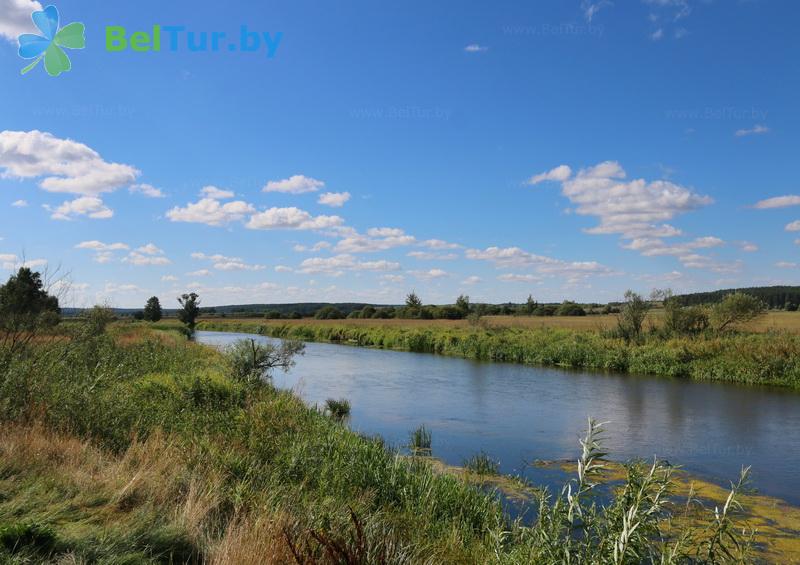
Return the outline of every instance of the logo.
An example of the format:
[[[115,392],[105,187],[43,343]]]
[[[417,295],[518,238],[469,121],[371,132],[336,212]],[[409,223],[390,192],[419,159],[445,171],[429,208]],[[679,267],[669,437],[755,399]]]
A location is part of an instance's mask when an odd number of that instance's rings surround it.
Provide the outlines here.
[[[34,59],[34,61],[21,70],[21,74],[25,74],[32,70],[43,60],[46,72],[51,76],[55,77],[71,69],[71,61],[63,48],[74,49],[83,49],[85,45],[85,28],[83,23],[71,23],[59,29],[60,20],[57,8],[53,5],[49,5],[42,11],[32,12],[32,19],[37,28],[41,31],[42,35],[30,34],[23,34],[19,36],[19,56],[24,59]]]

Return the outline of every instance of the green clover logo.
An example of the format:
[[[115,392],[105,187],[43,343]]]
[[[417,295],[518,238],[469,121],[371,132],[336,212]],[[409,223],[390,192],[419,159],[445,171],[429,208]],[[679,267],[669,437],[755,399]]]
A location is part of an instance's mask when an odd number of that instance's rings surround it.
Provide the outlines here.
[[[32,12],[32,19],[37,28],[41,31],[42,36],[33,34],[23,34],[19,36],[19,56],[25,59],[36,59],[20,71],[23,75],[29,72],[43,59],[46,72],[51,76],[57,76],[71,69],[71,62],[63,48],[76,49],[83,49],[85,45],[85,28],[83,23],[71,23],[59,30],[59,14],[57,8],[53,5],[49,5],[42,11]]]

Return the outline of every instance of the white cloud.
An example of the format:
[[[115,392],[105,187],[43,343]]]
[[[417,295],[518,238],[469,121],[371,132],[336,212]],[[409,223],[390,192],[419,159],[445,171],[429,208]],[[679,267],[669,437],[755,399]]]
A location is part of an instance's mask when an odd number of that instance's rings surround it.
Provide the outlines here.
[[[582,0],[581,4],[581,8],[583,12],[585,18],[587,22],[591,23],[593,19],[596,15],[603,7],[613,5],[609,0],[589,1],[591,0]]]
[[[71,220],[78,216],[86,216],[92,219],[108,219],[114,216],[113,210],[107,207],[100,198],[92,196],[83,196],[71,201],[66,201],[54,210],[46,206],[45,208],[52,212],[51,218],[59,220]]]
[[[780,261],[775,264],[776,267],[781,268],[789,269],[793,269],[798,267],[798,264],[793,262]]]
[[[14,254],[0,254],[0,266],[5,270],[15,270],[23,267],[27,267],[32,269],[46,265],[49,262],[45,259],[32,259],[34,260],[23,259]]]
[[[192,277],[204,277],[211,276],[212,274],[211,270],[206,269],[202,269],[200,270],[193,271],[191,272],[187,272],[186,275]]]
[[[26,200],[21,199],[13,202],[11,205],[13,207],[21,208],[30,206]]]
[[[741,241],[736,243],[743,252],[749,252],[747,253],[757,252],[760,248],[754,243],[746,241]]]
[[[167,258],[163,256],[154,256],[149,254],[145,254],[138,251],[133,251],[121,260],[124,262],[129,263],[135,266],[161,266],[171,264],[171,261]]]
[[[85,241],[80,243],[75,246],[76,249],[87,249],[97,251],[105,251],[128,250],[129,246],[126,244],[118,242],[118,243],[107,244],[97,240],[91,240],[89,241]]]
[[[38,1],[24,0],[0,0],[0,35],[16,44],[18,36],[24,33],[40,33],[33,25],[31,17],[32,12],[43,10],[42,6]]]
[[[662,40],[664,36],[664,32],[662,28],[660,28],[653,32],[650,36],[651,40],[656,41]]]
[[[135,184],[128,187],[129,193],[137,193],[149,198],[164,198],[166,195],[159,189],[149,184],[143,183],[139,184]]]
[[[105,284],[104,291],[107,294],[128,294],[135,293],[144,292],[144,289],[134,284],[129,284],[125,283],[121,284],[110,282]]]
[[[782,196],[774,197],[759,201],[753,207],[757,209],[767,209],[780,208],[800,205],[800,196],[796,195],[786,195]]]
[[[482,260],[492,263],[498,268],[508,269],[513,268],[530,268],[543,275],[563,276],[572,281],[585,278],[592,275],[599,276],[605,276],[619,274],[612,269],[595,261],[586,261],[570,262],[530,253],[518,247],[501,248],[497,247],[489,247],[484,250],[470,249],[466,250],[466,258],[473,260]]]
[[[346,202],[350,200],[351,196],[350,192],[335,193],[331,192],[327,192],[320,195],[318,199],[318,204],[334,207],[342,207]]]
[[[269,181],[262,190],[264,192],[277,192],[294,194],[298,194],[317,191],[321,188],[325,186],[325,182],[302,175],[294,175],[286,179],[275,181]]]
[[[652,235],[655,230],[667,233],[677,233],[677,229],[667,224],[659,226],[657,222],[666,222],[678,215],[712,203],[711,197],[699,195],[686,188],[668,181],[660,180],[648,182],[641,178],[625,182],[626,172],[616,161],[606,161],[595,166],[580,170],[575,177],[562,181],[562,193],[575,207],[576,214],[598,217],[600,221],[599,226],[589,229],[587,233],[602,234],[618,233],[627,238],[637,237],[643,234]]]
[[[336,251],[343,253],[363,253],[388,250],[393,248],[412,245],[416,243],[416,239],[412,236],[406,234],[402,229],[382,227],[383,228],[372,228],[368,230],[366,235],[360,234],[356,232],[350,234],[339,241],[335,247]]]
[[[472,53],[477,53],[484,52],[488,51],[488,47],[477,44],[468,44],[464,49],[465,52]]]
[[[228,271],[257,271],[264,270],[266,267],[262,265],[246,263],[242,258],[236,257],[230,257],[220,254],[209,255],[201,252],[195,252],[190,255],[194,259],[211,261],[215,270]]]
[[[572,172],[571,168],[566,165],[561,165],[546,172],[535,175],[530,178],[527,183],[531,185],[535,185],[545,181],[555,181],[562,182],[567,180],[571,176]]]
[[[147,255],[163,255],[164,251],[153,244],[149,243],[136,249],[136,252]]]
[[[35,130],[29,132],[19,131],[0,131],[0,165],[4,170],[3,176],[18,178],[44,177],[38,185],[48,192],[69,193],[95,197],[101,193],[113,191],[122,186],[131,185],[140,172],[132,166],[104,161],[98,153],[84,144],[67,139],[59,139],[49,133]]]
[[[795,232],[800,231],[800,220],[797,220],[790,223],[785,226],[785,230],[791,232]]]
[[[503,274],[497,277],[498,280],[502,282],[523,282],[527,283],[534,282],[539,282],[544,279],[540,276],[529,274],[522,274],[506,273],[508,274]]]
[[[479,277],[474,275],[468,277],[461,282],[461,284],[466,285],[473,285],[482,282],[482,279]]]
[[[274,207],[265,211],[253,214],[245,226],[249,229],[264,230],[278,229],[299,230],[319,230],[342,225],[344,221],[341,217],[321,215],[314,217],[308,212],[295,207],[280,208]]]
[[[753,128],[747,129],[740,129],[735,132],[735,137],[740,137],[752,135],[759,135],[768,133],[770,130],[769,128],[763,125],[757,124]]]
[[[418,251],[412,251],[407,254],[407,256],[420,260],[454,260],[458,258],[458,255],[454,253],[441,253]]]
[[[438,239],[430,239],[419,242],[419,245],[423,247],[427,247],[431,249],[443,250],[448,249],[457,249],[461,248],[461,245],[453,243]]]
[[[202,188],[201,190],[201,194],[204,198],[219,199],[229,199],[234,197],[235,193],[232,191],[221,189],[214,186],[209,185]]]
[[[175,282],[179,280],[177,276],[171,275],[166,275],[161,277],[161,281],[164,282]]]
[[[341,254],[326,258],[319,257],[306,259],[302,262],[297,270],[300,272],[309,274],[318,273],[323,273],[336,276],[340,275],[345,271],[395,271],[400,269],[400,263],[385,260],[369,261],[360,262],[353,255],[347,254]]]
[[[703,237],[687,242],[671,245],[667,245],[662,239],[656,238],[635,238],[622,247],[640,252],[643,256],[661,256],[670,255],[680,257],[691,253],[695,250],[716,247],[724,245],[724,241],[719,238],[711,236]]]
[[[293,270],[292,268],[284,265],[278,265],[273,269],[277,272],[281,273],[292,272]]]
[[[402,275],[396,274],[386,274],[380,276],[380,279],[385,282],[398,284],[403,282],[406,278]]]
[[[426,271],[421,271],[417,270],[413,271],[409,271],[409,275],[410,274],[417,278],[421,280],[431,280],[445,278],[451,275],[447,272],[438,268],[434,268]]]
[[[303,245],[298,244],[293,246],[293,250],[297,252],[305,252],[309,251],[318,252],[332,247],[332,243],[325,241],[319,241],[310,247]]]
[[[222,261],[220,262],[214,263],[213,267],[218,270],[227,271],[256,271],[263,270],[267,267],[263,265],[253,265],[238,261]]]
[[[175,207],[167,212],[167,217],[174,222],[202,223],[213,226],[222,226],[232,222],[242,220],[248,215],[257,212],[253,206],[243,201],[234,201],[221,204],[218,200],[211,198],[203,198],[195,203],[189,203],[185,208]]]

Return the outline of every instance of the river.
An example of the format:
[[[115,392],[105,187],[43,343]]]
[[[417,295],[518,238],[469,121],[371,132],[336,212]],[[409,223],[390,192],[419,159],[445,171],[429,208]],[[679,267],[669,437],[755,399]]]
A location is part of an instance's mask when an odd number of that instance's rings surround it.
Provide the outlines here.
[[[288,373],[275,373],[272,383],[279,388],[292,389],[308,403],[322,405],[327,398],[347,398],[352,406],[349,424],[354,431],[383,437],[392,446],[406,445],[410,432],[423,423],[433,432],[433,455],[455,466],[482,449],[500,463],[502,473],[523,475],[536,482],[554,485],[564,479],[526,464],[535,460],[576,459],[588,415],[607,423],[606,446],[614,460],[657,457],[724,486],[738,477],[742,465],[752,465],[753,485],[761,492],[800,506],[800,393],[781,389],[653,377],[573,371],[509,364],[489,363],[432,355],[308,342],[305,353]],[[223,347],[243,338],[269,341],[264,337],[247,334],[198,331],[197,342]]]

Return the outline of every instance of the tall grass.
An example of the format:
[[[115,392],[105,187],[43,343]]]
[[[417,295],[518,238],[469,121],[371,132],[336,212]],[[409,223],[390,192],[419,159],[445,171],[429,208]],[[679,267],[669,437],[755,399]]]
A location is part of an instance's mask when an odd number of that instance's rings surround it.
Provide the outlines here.
[[[409,449],[413,455],[432,455],[432,432],[423,424],[413,431],[410,435]]]
[[[256,333],[278,338],[337,343],[379,348],[448,355],[478,360],[645,374],[693,379],[764,384],[800,388],[800,335],[778,332],[760,334],[704,335],[693,337],[663,337],[657,331],[644,336],[641,343],[631,343],[607,333],[553,329],[505,328],[480,329],[431,327],[427,328],[407,328],[388,326],[363,327],[344,325],[265,324],[256,322],[219,322],[207,321],[200,324],[200,329]]]
[[[631,463],[625,480],[608,504],[595,495],[604,455],[596,425],[584,441],[577,479],[556,495],[544,494],[538,503],[538,521],[528,527],[508,519],[495,497],[435,468],[427,458],[405,458],[378,441],[363,438],[265,381],[238,378],[232,359],[209,348],[150,333],[120,334],[113,327],[110,334],[76,334],[66,341],[37,344],[5,360],[0,373],[0,562],[274,563],[620,563],[723,562],[723,555],[746,555],[750,543],[740,535],[736,489],[722,512],[709,512],[701,528],[671,523],[669,468]],[[431,449],[430,431],[421,427],[411,443],[422,449]]]

